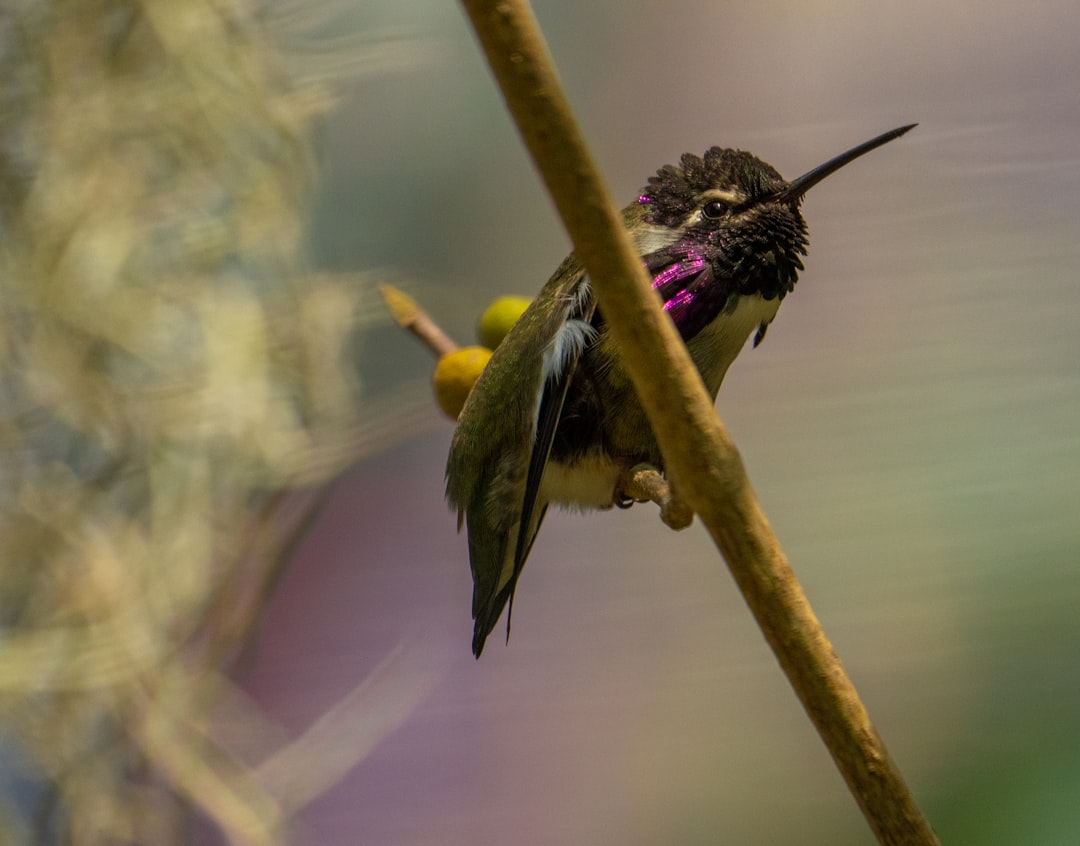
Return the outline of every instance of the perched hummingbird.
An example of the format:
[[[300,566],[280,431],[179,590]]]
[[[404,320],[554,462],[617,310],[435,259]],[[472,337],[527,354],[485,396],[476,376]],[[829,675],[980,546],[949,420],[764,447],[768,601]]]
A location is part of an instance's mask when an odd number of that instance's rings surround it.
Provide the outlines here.
[[[478,658],[503,609],[511,599],[549,503],[580,509],[628,506],[632,502],[619,488],[619,481],[628,469],[644,463],[663,470],[663,456],[593,297],[586,272],[573,254],[567,257],[495,351],[468,397],[454,434],[446,472],[448,501],[467,525],[473,580],[474,654]],[[793,291],[808,243],[807,227],[799,207],[807,190],[844,165],[911,130],[914,123],[875,137],[787,183],[771,165],[744,151],[712,147],[701,157],[686,153],[678,165],[661,168],[636,200],[623,210],[623,218],[664,306],[678,329],[714,401],[726,372],[752,332],[757,347],[786,294]]]

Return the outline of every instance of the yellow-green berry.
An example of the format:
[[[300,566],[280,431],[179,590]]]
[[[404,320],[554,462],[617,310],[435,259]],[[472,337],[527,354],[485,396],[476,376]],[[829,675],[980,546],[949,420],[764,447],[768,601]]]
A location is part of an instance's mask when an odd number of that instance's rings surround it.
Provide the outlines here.
[[[460,348],[441,357],[436,366],[433,377],[433,387],[438,405],[449,417],[456,420],[462,409],[469,393],[491,356],[491,350],[480,346],[468,346]]]
[[[477,325],[477,333],[478,339],[483,346],[493,349],[497,346],[514,325],[531,302],[529,298],[517,296],[505,296],[497,299],[491,303],[481,316]]]

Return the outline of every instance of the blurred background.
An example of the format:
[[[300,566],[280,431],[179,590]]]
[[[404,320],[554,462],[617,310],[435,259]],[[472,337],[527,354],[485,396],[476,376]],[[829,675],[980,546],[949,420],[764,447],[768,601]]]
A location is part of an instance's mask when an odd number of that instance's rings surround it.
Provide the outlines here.
[[[545,0],[536,10],[578,117],[617,199],[629,202],[658,167],[715,144],[749,149],[791,178],[872,135],[917,120],[918,129],[827,179],[803,204],[812,239],[804,273],[758,350],[746,350],[730,371],[717,401],[772,525],[886,742],[944,844],[1074,844],[1080,827],[1080,278],[1080,53],[1080,18],[1066,1],[984,4],[744,3]],[[364,400],[385,421],[379,447],[337,479],[283,575],[235,678],[262,716],[256,726],[244,711],[220,719],[253,748],[322,730],[326,778],[296,817],[290,843],[428,845],[871,843],[867,827],[700,525],[674,535],[649,506],[589,515],[549,513],[519,587],[509,645],[496,632],[479,662],[469,654],[471,583],[465,542],[443,500],[443,471],[452,429],[426,395],[433,357],[386,319],[353,339]],[[394,283],[416,296],[448,333],[469,344],[478,314],[497,294],[534,294],[570,248],[456,3],[371,1],[344,8],[331,25],[358,34],[382,65],[339,86],[337,108],[316,131],[317,182],[307,240],[316,269]]]
[[[942,4],[550,2],[536,6],[569,96],[617,199],[628,202],[659,166],[715,144],[750,149],[791,178],[871,135],[916,120],[917,130],[828,179],[804,203],[812,240],[806,270],[760,348],[745,351],[729,373],[717,405],[740,447],[757,492],[828,633],[943,843],[1073,843],[1080,828],[1080,334],[1079,18],[1066,2]],[[870,835],[700,525],[673,535],[648,507],[585,516],[549,514],[519,588],[509,646],[496,637],[478,663],[468,654],[470,585],[466,546],[442,500],[442,470],[452,426],[436,421],[429,434],[399,444],[348,472],[280,586],[246,688],[286,725],[299,730],[399,643],[435,658],[439,679],[394,733],[303,816],[314,842],[493,844],[809,843],[870,842]],[[311,236],[319,263],[338,270],[384,268],[464,344],[482,307],[498,293],[535,293],[569,248],[457,7],[448,3],[368,3],[356,19],[372,33],[406,31],[429,39],[427,60],[413,70],[356,83],[320,140],[322,178]],[[398,329],[369,332],[361,356],[368,387],[427,379],[431,357]]]

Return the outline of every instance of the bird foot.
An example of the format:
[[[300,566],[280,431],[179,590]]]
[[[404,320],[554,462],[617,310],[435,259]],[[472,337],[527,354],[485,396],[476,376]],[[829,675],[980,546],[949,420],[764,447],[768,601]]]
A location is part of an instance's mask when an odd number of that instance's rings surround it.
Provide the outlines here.
[[[618,490],[623,501],[654,502],[660,506],[660,516],[664,523],[674,530],[680,530],[689,526],[693,518],[693,512],[687,504],[676,495],[671,484],[658,469],[648,464],[639,464],[625,472],[621,478]]]

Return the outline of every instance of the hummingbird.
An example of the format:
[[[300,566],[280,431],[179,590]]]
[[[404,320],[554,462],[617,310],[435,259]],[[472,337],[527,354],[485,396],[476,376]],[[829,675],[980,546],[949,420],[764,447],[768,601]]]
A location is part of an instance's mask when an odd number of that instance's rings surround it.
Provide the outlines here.
[[[458,530],[466,523],[472,577],[473,654],[478,658],[507,603],[507,635],[517,583],[549,504],[581,510],[627,507],[634,502],[619,487],[629,469],[645,464],[663,472],[663,455],[595,301],[586,271],[572,253],[565,259],[493,353],[464,405],[452,440],[446,472],[448,502],[458,515]],[[677,328],[714,402],[727,370],[753,333],[755,347],[762,341],[785,296],[793,290],[808,246],[807,226],[800,209],[803,198],[814,185],[862,155],[907,133],[915,123],[873,137],[789,182],[775,168],[748,152],[712,146],[702,157],[687,152],[677,165],[664,165],[621,215],[667,313]]]

